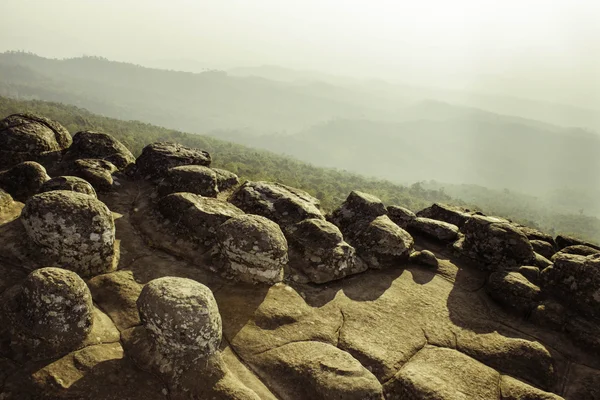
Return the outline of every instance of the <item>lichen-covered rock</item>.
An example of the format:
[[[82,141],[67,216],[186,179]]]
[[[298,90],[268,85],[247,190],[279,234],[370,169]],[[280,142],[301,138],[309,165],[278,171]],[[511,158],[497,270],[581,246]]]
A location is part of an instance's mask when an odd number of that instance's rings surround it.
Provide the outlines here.
[[[22,346],[34,357],[46,357],[73,350],[79,347],[91,331],[93,306],[91,293],[83,280],[74,272],[58,268],[42,268],[31,272],[21,285],[14,288],[5,304],[11,324],[13,347]]]
[[[2,213],[4,209],[10,206],[13,202],[14,201],[11,195],[2,189],[0,187],[0,213]]]
[[[416,251],[410,254],[410,261],[426,266],[430,267],[437,268],[439,264],[438,260],[432,252],[428,250],[423,250],[421,251]]]
[[[600,253],[600,250],[595,249],[586,245],[574,245],[570,246],[567,246],[560,250],[561,253],[578,255],[587,256]]]
[[[99,159],[78,159],[71,162],[66,162],[62,165],[62,169],[66,174],[79,177],[90,183],[96,191],[103,192],[112,191],[114,180],[112,174],[118,171],[118,169],[115,165],[108,161]]]
[[[390,219],[399,226],[405,230],[416,217],[415,213],[408,209],[400,206],[391,205],[387,207],[387,213]]]
[[[458,238],[459,230],[457,226],[449,223],[428,218],[418,217],[410,221],[409,228],[413,230],[433,238],[443,242],[453,242]]]
[[[497,271],[490,274],[486,287],[486,292],[494,299],[501,304],[522,313],[527,313],[536,307],[541,293],[540,288],[531,282],[519,272]]]
[[[78,177],[72,176],[58,176],[47,181],[43,184],[39,190],[40,193],[57,190],[63,190],[72,191],[80,193],[89,195],[93,197],[97,197],[96,192],[90,183],[83,179]]]
[[[558,252],[552,258],[554,265],[543,270],[541,275],[542,287],[546,293],[550,294],[584,315],[591,317],[600,318],[600,254],[596,254],[588,256],[584,256],[569,254]]]
[[[160,196],[165,196],[172,193],[179,192],[187,192],[196,194],[207,197],[216,197],[218,193],[217,181],[218,182],[216,173],[210,168],[198,165],[185,165],[171,168],[165,173],[164,178],[159,184],[157,189]]]
[[[355,246],[360,257],[368,263],[371,268],[378,269],[391,266],[397,266],[397,264],[407,261],[414,245],[414,240],[410,234],[391,221],[387,215],[382,215],[371,221],[367,227],[354,236],[352,244]]]
[[[31,161],[27,161],[16,165],[8,170],[0,173],[0,187],[10,194],[14,199],[19,201],[24,202],[31,196],[37,193],[43,184],[50,179],[44,167],[36,162]]]
[[[513,225],[519,229],[530,241],[538,240],[543,241],[550,244],[554,248],[556,244],[553,237],[551,235],[544,233],[537,229],[519,224],[513,222]]]
[[[543,256],[548,259],[549,259],[556,253],[556,249],[555,248],[551,243],[541,240],[530,240],[530,242],[535,252]]]
[[[25,161],[36,161],[47,166],[51,163],[60,160],[63,151],[71,145],[72,139],[68,131],[60,124],[49,119],[31,114],[13,114],[0,121],[0,170],[4,169]]]
[[[115,227],[112,214],[104,204],[95,198],[81,193],[60,190],[42,193],[31,197],[26,203],[21,215],[22,222],[30,239],[39,253],[40,261],[45,264],[53,264],[76,272],[82,276],[90,276],[108,272],[114,269],[116,260],[115,251]]]
[[[283,276],[283,267],[288,263],[288,247],[286,238],[278,225],[265,217],[247,214],[234,217],[217,227],[217,236],[220,253],[225,273],[234,275],[242,281],[272,283],[281,281]]]
[[[321,283],[343,278],[343,277],[365,271],[368,267],[361,259],[357,257],[355,249],[344,241],[342,234],[336,226],[327,221],[312,218],[304,220],[287,228],[286,233],[290,247],[290,264],[304,273],[312,282]]]
[[[120,142],[111,135],[104,133],[92,131],[80,131],[73,136],[73,142],[62,160],[91,159],[100,159],[113,163],[119,170],[123,170],[129,165],[135,163],[135,158],[129,150]]]
[[[324,219],[320,209],[320,201],[309,194],[301,190],[278,183],[259,181],[253,182],[247,181],[230,196],[229,201],[241,209],[248,213],[260,215],[274,221],[283,227],[311,218]]]
[[[551,261],[540,254],[536,253],[534,253],[535,258],[534,265],[540,269],[541,270],[542,270],[552,265]]]
[[[176,143],[164,142],[157,142],[146,146],[136,161],[137,171],[140,176],[146,179],[155,179],[163,177],[166,172],[171,168],[184,165],[194,165],[209,166],[211,162],[211,157],[209,153],[205,151],[184,146]]]
[[[212,198],[203,197],[192,193],[172,193],[160,199],[158,203],[158,208],[161,214],[170,221],[170,223],[183,228],[206,245],[214,244],[216,237],[216,231],[217,227],[231,218],[245,213],[230,203]]]
[[[487,217],[474,215],[467,221],[461,229],[461,231],[465,236],[462,246],[463,255],[464,254],[483,263],[487,268],[494,269],[511,266],[532,265],[535,260],[535,255],[532,247],[526,236],[520,231],[512,225],[494,217]]]
[[[564,400],[563,398],[553,393],[543,391],[520,381],[507,375],[503,375],[500,384],[501,394],[502,392],[501,400]]]
[[[434,203],[434,204],[416,213],[418,217],[428,218],[449,223],[460,228],[465,224],[474,213],[464,208],[440,203]]]
[[[235,174],[229,171],[222,169],[212,168],[216,175],[217,179],[217,184],[219,191],[223,191],[233,187],[239,184],[239,177]]]
[[[222,336],[221,318],[216,302],[210,289],[202,284],[190,279],[174,277],[163,277],[151,281],[143,287],[137,302],[141,320],[150,338],[158,352],[170,360],[181,359],[197,359],[209,357],[218,350]]]
[[[597,250],[600,250],[600,246],[569,236],[565,235],[558,235],[555,240],[558,250],[562,250],[566,247],[580,245],[588,246]]]
[[[352,191],[341,206],[334,211],[328,219],[337,226],[346,237],[351,238],[367,227],[374,219],[387,213],[386,208],[380,199],[372,195],[357,191]]]

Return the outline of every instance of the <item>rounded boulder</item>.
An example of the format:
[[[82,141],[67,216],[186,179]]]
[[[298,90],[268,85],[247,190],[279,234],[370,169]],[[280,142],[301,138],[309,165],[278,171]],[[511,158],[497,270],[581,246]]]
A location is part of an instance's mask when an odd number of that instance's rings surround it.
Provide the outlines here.
[[[40,193],[58,190],[63,190],[76,192],[88,195],[93,197],[97,197],[96,192],[90,183],[83,179],[78,177],[72,176],[58,176],[47,181],[42,185],[39,191]]]

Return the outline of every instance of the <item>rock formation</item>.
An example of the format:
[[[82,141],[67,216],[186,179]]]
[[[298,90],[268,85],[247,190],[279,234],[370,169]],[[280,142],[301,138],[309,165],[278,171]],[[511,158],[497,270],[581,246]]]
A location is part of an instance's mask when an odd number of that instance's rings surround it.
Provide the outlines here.
[[[57,176],[43,183],[39,189],[39,193],[57,190],[63,190],[72,191],[89,195],[93,197],[97,197],[96,192],[91,184],[84,180],[78,177],[70,176]]]

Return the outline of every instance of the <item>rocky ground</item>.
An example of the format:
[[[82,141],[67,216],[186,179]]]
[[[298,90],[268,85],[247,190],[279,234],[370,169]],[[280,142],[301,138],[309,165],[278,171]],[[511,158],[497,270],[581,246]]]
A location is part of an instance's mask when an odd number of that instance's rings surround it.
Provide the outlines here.
[[[72,136],[56,123],[24,115],[0,121],[0,140],[4,171],[0,176],[0,399],[553,399],[600,400],[600,252],[596,245],[563,236],[555,238],[512,222],[438,204],[414,214],[400,205],[384,205],[374,196],[354,191],[336,211],[325,216],[316,199],[302,191],[272,182],[240,182],[232,173],[210,168],[210,154],[169,143],[149,145],[137,160],[109,135],[86,132]]]

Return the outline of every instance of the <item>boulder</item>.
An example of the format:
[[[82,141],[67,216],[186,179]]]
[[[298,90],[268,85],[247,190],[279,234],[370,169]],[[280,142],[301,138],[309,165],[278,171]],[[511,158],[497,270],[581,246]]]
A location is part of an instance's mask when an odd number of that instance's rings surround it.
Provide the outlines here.
[[[526,236],[520,231],[512,225],[494,217],[487,217],[474,215],[467,221],[461,229],[461,231],[465,236],[462,245],[462,250],[464,254],[483,263],[487,268],[494,269],[505,267],[527,265],[532,265],[535,260],[535,255],[532,247]]]
[[[600,250],[590,247],[586,245],[571,245],[573,246],[568,246],[561,249],[560,251],[561,253],[578,255],[587,256],[600,253]]]
[[[434,204],[416,213],[418,217],[428,218],[449,223],[460,228],[465,224],[474,213],[465,208],[439,203],[434,203]]]
[[[416,251],[410,254],[410,260],[415,263],[423,265],[429,267],[437,268],[439,264],[438,260],[432,252],[428,250],[424,250],[420,251]]]
[[[216,173],[218,190],[220,191],[224,191],[233,187],[239,184],[239,177],[235,174],[229,171],[223,169],[213,168],[215,175]]]
[[[73,161],[79,159],[99,159],[107,161],[116,166],[119,170],[123,170],[128,166],[135,163],[135,158],[129,150],[119,141],[109,134],[92,131],[80,131],[73,136],[73,142],[62,160]]]
[[[458,238],[459,230],[457,226],[449,223],[428,218],[418,217],[410,221],[409,228],[413,230],[442,242],[453,242]]]
[[[395,266],[408,260],[409,256],[413,249],[414,241],[410,234],[391,221],[387,215],[381,215],[370,222],[365,229],[360,230],[357,234],[353,235],[353,240],[351,244],[355,246],[360,257],[368,263],[369,267],[378,269],[390,266]]]
[[[158,352],[168,359],[172,360],[191,359],[206,359],[218,351],[222,336],[222,324],[217,304],[210,289],[202,284],[190,279],[175,277],[162,277],[151,281],[143,287],[137,302],[141,320],[151,341]]]
[[[536,253],[540,254],[546,258],[549,259],[556,253],[556,250],[554,246],[550,243],[546,241],[540,240],[530,240],[530,242],[533,248]]]
[[[80,347],[92,329],[93,306],[91,293],[83,280],[74,272],[58,268],[41,268],[30,273],[20,286],[14,287],[3,302],[11,323],[13,347],[22,346],[28,350],[34,358],[53,356],[74,350]]]
[[[584,315],[595,318],[600,318],[600,254],[584,256],[563,253],[559,252],[553,256],[552,260],[554,265],[543,270],[541,275],[542,287],[546,293],[550,294]]]
[[[277,392],[282,398],[291,399],[301,399],[322,400],[333,399],[356,400],[383,400],[382,387],[375,376],[361,365],[361,363],[349,354],[330,344],[314,341],[304,341],[286,344],[261,354],[253,358],[252,364],[262,378],[272,387],[277,388]]]
[[[518,268],[517,272],[524,276],[528,281],[533,283],[537,285],[538,283],[539,285],[540,270],[545,268],[534,266],[522,266]]]
[[[368,267],[361,259],[357,257],[355,249],[344,241],[342,234],[336,226],[327,221],[312,218],[304,220],[289,227],[286,232],[290,247],[290,264],[304,273],[312,282],[321,283],[343,278],[343,277],[365,271]]]
[[[216,239],[216,231],[217,227],[231,218],[237,216],[242,215],[245,213],[230,203],[212,198],[203,197],[199,195],[191,193],[174,193],[161,198],[158,203],[158,208],[161,214],[174,225],[183,229],[208,246],[214,244]]]
[[[31,196],[37,193],[45,182],[50,179],[44,167],[36,162],[31,161],[27,161],[16,165],[9,169],[0,173],[0,188],[2,188],[12,196],[16,201],[25,202]]]
[[[513,223],[514,227],[515,226],[531,241],[537,240],[538,241],[543,241],[550,244],[554,248],[556,244],[553,237],[551,235],[544,233],[537,229],[522,225],[521,224]]]
[[[230,196],[229,201],[241,209],[248,213],[260,215],[266,217],[284,227],[311,218],[324,219],[320,209],[320,201],[304,191],[278,183],[259,181],[255,182],[247,181]]]
[[[540,288],[531,282],[519,272],[497,271],[490,274],[486,287],[486,291],[494,300],[503,305],[524,314],[527,313],[537,306],[541,293]]]
[[[558,250],[561,250],[566,247],[578,245],[582,245],[593,248],[593,249],[600,250],[600,246],[582,240],[571,236],[563,235],[558,235],[555,240]]]
[[[83,179],[78,177],[72,176],[58,176],[47,181],[40,187],[39,191],[40,193],[58,190],[74,191],[80,193],[89,195],[93,197],[97,197],[96,192],[90,183]]]
[[[286,239],[278,225],[272,221],[262,216],[245,214],[234,217],[217,227],[217,241],[221,258],[221,262],[224,273],[233,275],[242,281],[251,282],[261,282],[271,284],[281,281],[283,276],[283,267],[288,263],[288,247]]]
[[[184,146],[176,143],[164,142],[157,142],[146,146],[136,161],[137,171],[140,176],[146,179],[155,179],[163,177],[166,172],[171,168],[184,165],[194,165],[209,166],[211,162],[211,157],[209,153],[205,151]]]
[[[65,174],[79,177],[90,183],[97,192],[107,192],[113,189],[114,180],[112,174],[118,171],[118,168],[114,165],[111,162],[99,159],[78,159],[71,162],[66,162],[61,165],[61,169]]]
[[[29,238],[33,243],[41,262],[46,265],[53,264],[76,272],[82,276],[92,276],[113,270],[116,262],[115,247],[115,227],[112,214],[104,203],[88,195],[71,191],[58,190],[34,195],[27,201],[21,215],[21,220]]]
[[[540,326],[549,328],[554,330],[561,331],[567,320],[567,311],[565,307],[555,300],[549,299],[545,299],[537,305],[537,306],[532,312],[530,319],[532,322]]]
[[[217,182],[218,182],[216,173],[210,168],[199,165],[185,165],[183,166],[173,167],[166,172],[163,179],[158,186],[157,189],[160,196],[165,196],[172,193],[179,192],[185,192],[192,193],[207,197],[216,197],[218,192]]]
[[[330,221],[340,228],[341,232],[346,236],[351,237],[357,234],[364,229],[375,219],[380,216],[386,215],[386,208],[379,198],[372,195],[357,191],[352,191],[343,204],[334,211],[329,218]]]
[[[563,398],[553,393],[543,391],[518,380],[507,375],[503,375],[500,384],[501,394],[502,392],[501,400],[564,400]]]
[[[0,213],[1,213],[14,202],[14,201],[11,195],[2,189],[0,187]]]
[[[541,255],[537,253],[534,253],[535,258],[534,265],[540,269],[541,270],[542,270],[552,265],[552,262],[548,259]]]
[[[408,209],[400,206],[391,205],[387,207],[387,213],[390,219],[399,226],[405,230],[416,217],[415,213]]]
[[[35,161],[48,166],[60,160],[63,151],[71,145],[72,139],[68,131],[59,123],[46,118],[30,114],[14,114],[0,120],[0,170],[4,169],[25,161]]]

